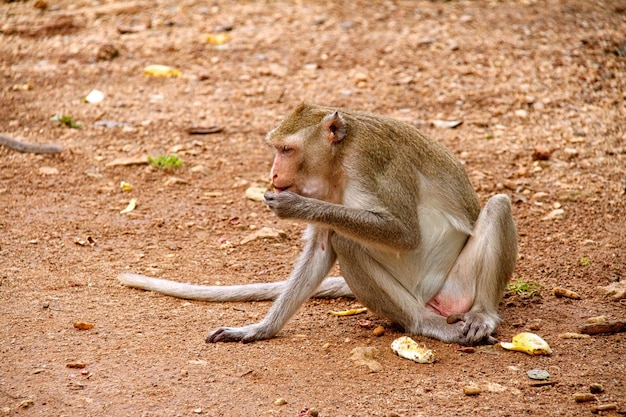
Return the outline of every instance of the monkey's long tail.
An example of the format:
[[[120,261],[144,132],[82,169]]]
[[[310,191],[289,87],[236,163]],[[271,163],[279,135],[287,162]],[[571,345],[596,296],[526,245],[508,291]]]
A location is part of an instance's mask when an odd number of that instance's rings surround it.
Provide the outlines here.
[[[155,278],[137,274],[124,273],[118,276],[119,281],[126,286],[152,291],[183,299],[219,302],[255,301],[275,300],[286,289],[287,281],[268,283],[262,283],[228,286],[207,286],[190,284]],[[342,277],[329,277],[324,280],[312,297],[319,298],[331,298],[346,297],[355,298]]]

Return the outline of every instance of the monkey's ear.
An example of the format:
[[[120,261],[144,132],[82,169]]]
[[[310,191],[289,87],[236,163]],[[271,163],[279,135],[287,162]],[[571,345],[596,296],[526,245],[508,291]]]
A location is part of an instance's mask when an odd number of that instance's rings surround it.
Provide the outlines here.
[[[334,143],[337,143],[341,141],[345,138],[347,131],[346,125],[345,121],[338,111],[335,112],[326,116],[323,120],[323,125],[327,136],[330,141]]]

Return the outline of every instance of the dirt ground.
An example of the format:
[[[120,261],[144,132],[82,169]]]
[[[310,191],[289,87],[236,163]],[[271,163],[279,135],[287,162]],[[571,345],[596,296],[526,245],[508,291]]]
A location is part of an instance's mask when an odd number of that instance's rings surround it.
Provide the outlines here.
[[[298,2],[36,0],[0,3],[0,133],[34,143],[56,142],[65,148],[59,155],[32,155],[0,147],[0,416],[180,416],[301,415],[344,416],[446,416],[591,415],[594,406],[616,405],[599,415],[626,415],[626,333],[595,335],[587,339],[566,339],[561,334],[579,331],[589,317],[626,320],[626,301],[614,300],[599,288],[626,281],[626,1],[405,1]],[[371,314],[338,318],[327,313],[359,305],[354,300],[309,301],[275,339],[249,344],[204,344],[207,331],[223,325],[243,325],[260,320],[271,306],[269,302],[220,304],[186,301],[120,286],[115,274],[131,271],[188,282],[223,285],[285,279],[300,251],[303,225],[277,219],[263,204],[244,196],[250,185],[266,186],[272,157],[263,135],[302,100],[386,114],[413,124],[444,143],[462,160],[482,202],[498,191],[511,195],[519,234],[519,261],[512,279],[544,286],[540,296],[508,295],[500,306],[503,322],[495,335],[504,341],[523,331],[533,331],[552,345],[551,356],[533,356],[486,346],[465,354],[457,346],[422,337],[414,338],[434,351],[437,361],[427,366],[396,357],[389,344],[403,333],[385,319]],[[121,158],[139,160],[175,152],[185,165],[167,172],[145,164],[123,164]],[[382,372],[374,372],[349,360],[354,347],[375,347]],[[180,77],[156,78],[144,75],[145,66],[164,64],[182,71]],[[263,226],[286,231],[287,236],[240,242]],[[526,375],[532,368],[549,371],[548,383],[538,385]],[[601,384],[593,402],[577,403],[575,393],[589,393],[591,384]],[[552,291],[558,286],[577,292],[582,299],[556,298]],[[85,103],[82,99],[94,88],[105,93],[102,103]],[[68,115],[82,127],[71,128],[49,119],[54,115]],[[215,127],[218,132],[193,136],[188,129]],[[464,386],[479,386],[480,395],[465,396]],[[437,127],[440,120],[463,122],[455,128]],[[120,213],[134,197],[138,207],[127,215]],[[73,328],[76,321],[95,324],[89,331]],[[216,46],[207,35],[230,35]],[[379,324],[387,331],[379,338],[371,333]],[[120,181],[132,184],[132,191],[122,191]]]

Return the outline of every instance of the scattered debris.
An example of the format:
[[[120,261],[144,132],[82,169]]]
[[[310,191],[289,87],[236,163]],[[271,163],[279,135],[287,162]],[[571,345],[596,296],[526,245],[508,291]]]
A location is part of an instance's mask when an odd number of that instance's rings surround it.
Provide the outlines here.
[[[83,322],[75,322],[73,325],[73,327],[79,330],[89,330],[95,327],[93,323]]]
[[[500,342],[501,347],[507,350],[518,351],[526,353],[530,355],[548,355],[552,353],[550,346],[542,338],[535,334],[526,332],[522,332],[512,338],[511,343],[504,342]]]
[[[529,384],[530,387],[536,387],[551,386],[556,385],[559,383],[556,381],[551,381],[545,380],[543,381],[534,381],[530,383]]]
[[[104,93],[98,90],[94,89],[83,98],[83,102],[91,104],[96,104],[102,102],[104,98]]]
[[[50,121],[57,122],[61,125],[65,125],[66,126],[74,129],[78,129],[82,127],[81,123],[79,122],[75,122],[71,116],[57,114],[50,117]]]
[[[145,67],[143,71],[145,75],[155,77],[162,77],[167,78],[174,77],[178,77],[182,74],[181,71],[171,67],[164,65],[160,65],[156,64],[154,65],[150,65]]]
[[[562,297],[576,300],[580,300],[581,299],[580,295],[573,291],[560,287],[556,287],[553,289],[554,295],[558,298],[562,298]]]
[[[132,190],[133,188],[132,184],[129,183],[124,181],[121,181],[120,184],[120,189],[127,192]]]
[[[339,311],[329,311],[329,314],[336,316],[348,316],[361,314],[367,312],[367,308],[363,307],[361,308],[356,308],[347,310]]]
[[[268,227],[263,227],[260,229],[254,231],[243,239],[239,244],[244,245],[252,241],[259,239],[264,239],[279,240],[284,238],[287,234],[282,230],[275,229]]]
[[[382,326],[378,326],[372,331],[372,335],[376,337],[380,337],[384,335],[385,331],[385,328]]]
[[[611,298],[611,300],[616,301],[623,300],[621,299],[626,299],[626,280],[618,281],[614,282],[607,286],[603,287],[597,287],[605,292],[607,296]]]
[[[460,120],[447,121],[441,120],[433,120],[432,123],[434,127],[441,128],[452,129],[458,127],[464,122]]]
[[[68,368],[77,369],[82,369],[86,367],[86,364],[81,362],[70,362],[66,364],[67,369]]]
[[[564,209],[560,208],[553,210],[541,219],[544,220],[559,220],[564,218]]]
[[[19,409],[25,409],[30,407],[34,405],[34,401],[31,399],[27,399],[20,402],[20,404],[18,406]]]
[[[604,392],[604,386],[598,383],[592,383],[590,386],[590,392],[593,394],[599,394]]]
[[[254,186],[250,186],[252,187],[247,188],[245,192],[245,196],[249,199],[255,201],[262,202],[264,199],[264,194],[268,191],[266,187]]]
[[[222,45],[230,41],[231,40],[231,36],[227,33],[222,32],[220,33],[212,34],[208,34],[204,36],[205,41],[213,45]]]
[[[376,347],[355,347],[351,352],[350,359],[354,362],[356,366],[367,366],[371,372],[381,372],[384,368],[382,364],[375,360],[377,352]]]
[[[425,347],[419,346],[419,344],[412,339],[406,336],[402,336],[392,342],[391,349],[400,357],[411,360],[418,363],[426,364],[435,363],[435,356],[433,352]]]
[[[463,391],[464,395],[469,396],[474,396],[478,395],[482,392],[480,387],[473,385],[463,386]]]
[[[126,214],[131,212],[136,209],[137,204],[137,200],[134,198],[132,198],[129,202],[126,208],[120,211],[120,214]]]
[[[317,409],[313,408],[304,408],[298,413],[297,417],[317,417],[319,416],[319,412]]]
[[[550,378],[550,375],[548,371],[541,369],[534,369],[527,371],[527,375],[530,379],[535,380],[546,380]]]
[[[59,174],[59,170],[56,168],[52,167],[48,167],[42,166],[44,167],[40,167],[39,170],[38,170],[41,175],[57,175]]]
[[[147,156],[137,156],[135,157],[127,157],[117,158],[110,162],[105,165],[108,167],[120,166],[139,165],[143,165],[149,163]]]
[[[597,400],[596,396],[590,393],[574,393],[573,396],[575,402],[580,403],[584,402],[597,401]]]
[[[613,403],[609,404],[599,405],[591,407],[590,411],[594,414],[597,414],[601,412],[617,410],[617,404]]]
[[[119,127],[123,127],[132,128],[132,125],[128,123],[124,122],[120,122],[109,120],[99,120],[94,122],[94,126],[101,127],[112,128]]]
[[[273,403],[275,406],[282,406],[287,404],[287,402],[284,398],[280,397],[281,398],[277,398]]]
[[[613,334],[622,332],[626,332],[626,321],[617,320],[615,321],[610,321],[595,323],[591,323],[583,325],[579,333],[590,335],[603,334]]]
[[[211,126],[207,127],[192,127],[187,129],[187,133],[193,135],[203,135],[219,133],[223,131],[223,128],[218,126]]]
[[[74,243],[80,246],[95,246],[96,242],[91,236],[89,236],[85,239],[78,238],[74,239]]]
[[[561,334],[558,336],[562,339],[587,339],[591,337],[589,334],[584,334],[568,332],[566,333]]]
[[[476,349],[474,347],[470,346],[458,346],[457,349],[457,351],[464,353],[475,353]]]

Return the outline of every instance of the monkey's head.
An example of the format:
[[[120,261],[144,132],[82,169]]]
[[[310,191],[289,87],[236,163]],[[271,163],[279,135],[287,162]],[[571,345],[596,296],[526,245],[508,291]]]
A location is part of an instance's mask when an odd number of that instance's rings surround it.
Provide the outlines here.
[[[271,173],[272,183],[276,192],[289,191],[308,197],[329,201],[333,201],[341,198],[343,177],[341,158],[342,157],[341,146],[348,133],[348,128],[344,115],[334,109],[303,103],[284,119],[280,125],[267,134],[266,141],[272,148],[275,154]]]

